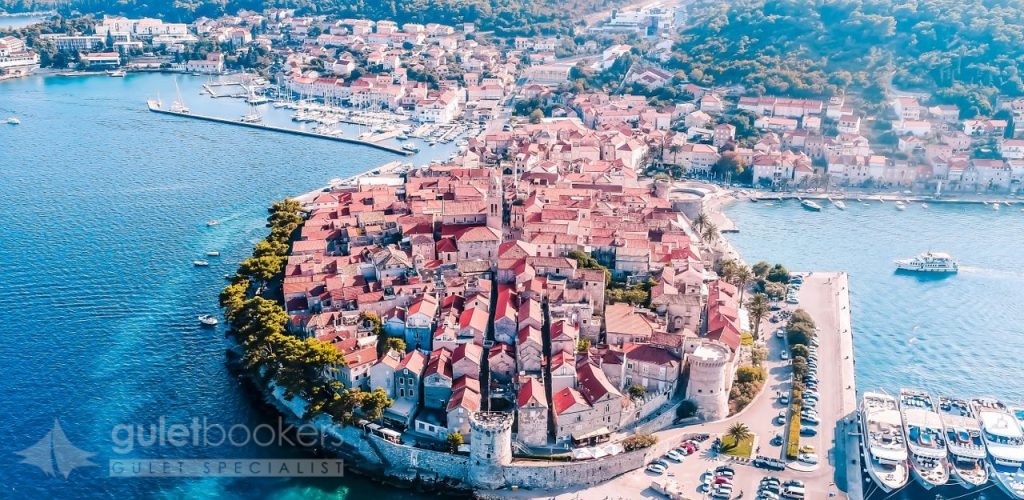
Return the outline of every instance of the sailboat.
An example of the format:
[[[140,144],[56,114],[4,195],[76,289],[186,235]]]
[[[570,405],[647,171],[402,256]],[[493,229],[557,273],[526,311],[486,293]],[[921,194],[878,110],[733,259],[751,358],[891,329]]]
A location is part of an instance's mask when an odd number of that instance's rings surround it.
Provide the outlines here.
[[[190,113],[190,109],[184,104],[178,84],[177,79],[174,80],[175,86],[177,99],[173,102],[170,108],[171,112],[186,114]]]

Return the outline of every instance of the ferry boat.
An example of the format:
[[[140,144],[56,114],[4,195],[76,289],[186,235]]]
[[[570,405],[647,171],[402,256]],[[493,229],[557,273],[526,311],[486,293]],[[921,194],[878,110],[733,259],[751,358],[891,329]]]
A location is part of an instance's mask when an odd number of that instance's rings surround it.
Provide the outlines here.
[[[12,125],[17,125],[21,123],[19,119],[15,117],[10,117],[5,120],[6,125],[7,124]]]
[[[204,314],[197,317],[198,321],[204,326],[215,326],[220,322],[215,316],[208,314]]]
[[[984,397],[972,399],[971,404],[974,411],[981,423],[982,433],[988,454],[990,474],[1005,493],[1015,499],[1024,499],[1024,472],[1021,468],[1024,463],[1024,431],[1021,427],[1021,422],[1012,414],[1002,402],[994,398]]]
[[[930,252],[930,251],[909,259],[901,259],[895,261],[898,270],[917,272],[958,273],[958,263],[949,254],[941,252]]]
[[[809,200],[801,200],[801,206],[806,209],[812,211],[819,212],[822,210],[822,206],[813,201]]]
[[[905,486],[908,481],[908,452],[902,429],[902,423],[896,400],[887,394],[866,392],[861,400],[860,413],[862,432],[861,441],[866,461],[866,467],[870,476],[881,489],[887,493]]]
[[[411,143],[404,143],[406,144],[402,144],[401,148],[404,150],[414,152],[419,152],[419,149],[415,144]]]
[[[209,266],[209,262],[205,260],[196,260],[192,262],[195,267],[205,267]]]
[[[909,452],[910,464],[915,481],[926,489],[944,485],[949,481],[949,475],[943,425],[941,418],[936,410],[931,396],[926,392],[909,389],[900,389],[899,405]]]
[[[963,487],[969,489],[985,484],[988,480],[989,474],[985,463],[986,453],[979,422],[966,400],[944,397],[939,397],[938,410],[945,430],[948,459],[953,479]]]

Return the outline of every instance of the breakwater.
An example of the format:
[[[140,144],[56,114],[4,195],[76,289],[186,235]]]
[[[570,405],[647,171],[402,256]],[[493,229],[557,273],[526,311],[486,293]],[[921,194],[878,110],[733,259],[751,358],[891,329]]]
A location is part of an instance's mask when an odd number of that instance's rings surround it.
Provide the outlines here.
[[[157,103],[150,101],[147,106],[151,112],[218,123],[228,124],[283,133],[301,136],[362,145],[404,156],[412,155],[412,152],[398,148],[361,140],[323,134],[259,123],[244,122],[239,120],[233,120],[219,117],[175,111],[163,108]]]

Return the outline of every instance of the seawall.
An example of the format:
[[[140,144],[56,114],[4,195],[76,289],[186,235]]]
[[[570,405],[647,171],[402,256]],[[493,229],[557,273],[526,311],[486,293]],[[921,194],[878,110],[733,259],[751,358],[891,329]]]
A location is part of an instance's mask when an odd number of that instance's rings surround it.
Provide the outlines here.
[[[160,108],[151,102],[148,107],[151,112],[180,117],[245,127],[314,138],[361,145],[405,156],[410,156],[414,153],[402,149],[365,141],[343,137],[321,134],[294,129],[258,123],[252,123],[205,115],[178,112]]]

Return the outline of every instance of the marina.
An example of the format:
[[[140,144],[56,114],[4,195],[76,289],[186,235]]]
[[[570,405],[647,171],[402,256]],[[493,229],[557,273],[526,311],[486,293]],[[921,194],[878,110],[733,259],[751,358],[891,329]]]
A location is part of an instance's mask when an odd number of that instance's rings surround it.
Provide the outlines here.
[[[261,121],[252,120],[253,115],[246,115],[240,120],[235,120],[193,113],[186,109],[164,109],[158,100],[150,100],[146,103],[151,112],[218,123],[234,125],[306,137],[316,138],[367,146],[400,155],[407,156],[414,153],[405,150],[377,143],[328,134],[324,134],[266,124]]]

